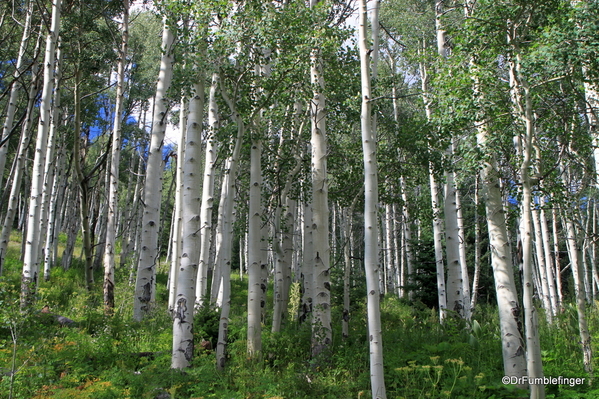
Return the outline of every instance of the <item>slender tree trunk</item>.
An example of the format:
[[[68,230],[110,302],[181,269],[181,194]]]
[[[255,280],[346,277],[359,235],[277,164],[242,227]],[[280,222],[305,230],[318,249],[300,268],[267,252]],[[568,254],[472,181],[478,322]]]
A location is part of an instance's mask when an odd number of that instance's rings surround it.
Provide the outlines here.
[[[522,121],[526,129],[522,137],[522,161],[520,167],[520,178],[522,194],[520,229],[522,248],[522,267],[523,299],[525,323],[526,352],[528,375],[529,379],[535,379],[543,377],[543,372],[538,324],[538,314],[533,302],[534,285],[533,280],[533,261],[532,252],[533,248],[532,198],[532,186],[530,176],[534,130],[534,125],[530,90],[525,79],[521,74],[520,56],[515,42],[518,38],[515,30],[508,32],[508,40],[512,45],[512,49],[514,53],[509,61],[510,90],[516,117]],[[545,398],[544,384],[530,384],[530,398]]]
[[[114,288],[115,250],[117,228],[116,224],[118,201],[118,190],[121,144],[121,134],[122,114],[124,99],[125,69],[128,43],[128,32],[129,0],[123,0],[123,5],[124,9],[123,13],[121,45],[117,70],[117,87],[115,107],[115,115],[113,127],[110,168],[109,194],[107,208],[107,219],[104,256],[103,260],[104,272],[103,292],[105,309],[107,313],[111,314],[114,307]]]
[[[404,245],[401,247],[405,248],[406,275],[403,281],[403,285],[410,287],[408,290],[404,290],[404,296],[407,291],[409,299],[413,299],[413,277],[414,269],[413,265],[412,236],[411,220],[408,204],[409,204],[408,199],[405,177],[401,176],[400,180],[402,200],[402,212]]]
[[[553,257],[551,252],[550,241],[551,239],[546,216],[544,209],[541,207],[540,213],[541,235],[541,240],[543,247],[547,279],[549,288],[552,316],[556,316],[559,312],[558,296],[557,292]]]
[[[5,142],[0,147],[0,187],[3,186],[3,179],[7,153],[8,149],[8,144],[7,140],[13,128],[15,112],[16,113],[18,98],[22,88],[20,81],[25,71],[24,65],[24,60],[32,30],[31,28],[32,22],[33,7],[36,2],[32,0],[28,0],[25,5],[26,13],[23,28],[23,32],[16,61],[14,74],[6,111],[6,115],[2,130],[0,137],[0,142]],[[36,83],[32,81],[30,86],[35,87]]]
[[[359,198],[363,192],[364,186],[363,186],[359,193],[355,196],[349,208],[343,209],[342,216],[342,232],[344,256],[344,267],[343,290],[343,303],[342,326],[342,334],[343,338],[349,338],[350,304],[350,284],[352,264],[351,255],[353,244],[352,236],[353,220],[353,215],[355,207]]]
[[[56,142],[58,138],[57,132],[59,128],[61,115],[60,111],[61,97],[62,69],[64,54],[61,46],[59,43],[57,51],[53,101],[53,105],[51,121],[49,132],[47,151],[47,160],[44,173],[45,177],[44,187],[42,195],[41,226],[40,238],[45,238],[46,243],[43,250],[44,258],[44,278],[47,282],[50,278],[50,271],[52,264],[49,260],[50,250],[50,246],[48,242],[49,233],[52,233],[52,229],[55,221],[50,219],[51,208],[53,207],[52,198],[52,191],[54,187],[55,177],[57,170],[58,155],[56,157]]]
[[[311,81],[313,89],[313,95],[311,103],[311,113],[312,127],[311,131],[312,165],[312,220],[313,242],[313,257],[310,262],[313,266],[312,349],[312,357],[323,359],[327,357],[329,348],[332,343],[331,311],[330,304],[330,279],[329,275],[330,261],[329,215],[328,200],[327,161],[326,115],[324,85],[324,78],[322,68],[322,60],[319,48],[313,48],[311,54]]]
[[[313,241],[312,218],[312,209],[310,204],[306,203],[304,205],[304,227],[303,231],[304,239],[302,252],[303,252],[304,261],[301,267],[301,271],[303,283],[302,291],[302,303],[299,318],[299,322],[301,323],[309,319],[312,313],[313,303],[313,266],[311,262],[314,259],[313,254]]]
[[[168,283],[169,295],[168,309],[172,314],[175,310],[175,305],[177,293],[178,272],[180,267],[181,260],[182,232],[182,211],[183,172],[185,156],[185,149],[187,141],[187,125],[188,121],[187,110],[187,103],[184,96],[181,100],[179,138],[177,152],[176,179],[176,188],[172,221],[170,243],[171,247],[170,256],[171,261],[170,266]]]
[[[53,76],[55,56],[55,47],[58,40],[60,25],[61,0],[55,0],[52,6],[52,17],[50,29],[46,37],[46,46],[44,64],[44,80],[40,108],[40,115],[36,145],[35,156],[33,164],[31,190],[29,204],[29,213],[27,221],[27,235],[25,240],[24,262],[23,266],[21,294],[21,303],[24,307],[31,302],[37,280],[39,269],[39,252],[41,241],[40,234],[41,210],[41,198],[43,187],[48,134],[51,114],[51,103],[54,81]]]
[[[54,181],[50,202],[50,207],[48,217],[48,225],[46,238],[44,267],[45,269],[45,279],[50,279],[50,271],[56,262],[58,246],[58,236],[61,226],[61,221],[58,216],[64,196],[64,192],[66,184],[67,175],[66,156],[66,146],[63,138],[57,152],[56,169],[56,175]]]
[[[260,355],[262,349],[261,330],[261,251],[260,243],[261,237],[262,212],[261,195],[262,182],[261,163],[261,150],[262,144],[260,140],[255,140],[252,144],[251,150],[250,171],[250,191],[249,195],[248,228],[248,296],[247,301],[248,317],[247,348],[248,354],[251,359],[257,359]]]
[[[92,235],[90,219],[90,207],[88,178],[84,175],[81,163],[82,154],[81,145],[81,71],[78,69],[75,73],[75,82],[74,95],[75,105],[74,128],[73,163],[79,188],[79,209],[81,220],[81,225],[83,253],[85,257],[85,263],[84,268],[86,287],[90,292],[94,283],[93,268],[93,258]]]
[[[583,281],[581,273],[580,256],[575,227],[570,217],[566,217],[564,221],[566,232],[567,247],[573,276],[576,300],[576,305],[578,316],[578,323],[580,340],[583,358],[583,364],[586,372],[592,375],[593,371],[592,358],[591,337],[589,333],[586,315],[586,308]]]
[[[204,304],[204,299],[207,293],[207,286],[211,238],[212,232],[212,208],[214,200],[215,167],[217,146],[215,134],[218,127],[219,122],[217,100],[216,96],[219,82],[217,73],[213,73],[209,95],[208,112],[208,123],[209,127],[206,142],[204,172],[200,220],[201,224],[200,253],[196,286],[196,306],[200,306]]]
[[[550,299],[549,284],[547,273],[547,270],[545,254],[543,247],[543,238],[541,230],[540,215],[539,209],[533,208],[531,211],[531,215],[534,228],[534,243],[537,262],[536,261],[537,270],[541,280],[541,289],[540,293],[543,305],[545,309],[547,323],[552,324],[554,312],[552,308],[552,304]]]
[[[189,367],[193,354],[193,317],[195,301],[195,286],[197,279],[198,262],[200,254],[200,216],[201,200],[199,190],[201,184],[202,176],[200,172],[202,128],[204,104],[204,76],[196,76],[196,82],[193,87],[193,96],[189,102],[189,114],[185,145],[185,157],[183,169],[182,228],[182,244],[180,260],[177,276],[178,280],[176,285],[177,289],[176,302],[174,309],[172,367],[180,369]]]
[[[439,314],[439,320],[441,324],[446,317],[447,301],[447,295],[445,283],[445,269],[443,255],[443,221],[441,218],[441,212],[439,196],[439,189],[432,163],[429,162],[429,178],[431,194],[431,204],[433,215],[433,237],[435,253]],[[431,97],[430,99],[428,71],[424,63],[420,63],[420,67],[422,94],[425,107],[426,116],[428,121],[432,121]]]
[[[222,295],[221,310],[219,325],[219,331],[216,352],[216,365],[219,370],[223,370],[226,362],[226,352],[230,306],[230,274],[234,216],[235,187],[242,140],[245,130],[244,122],[235,105],[228,95],[223,87],[221,87],[221,94],[232,114],[232,118],[237,126],[237,135],[234,142],[234,149],[226,162],[219,206],[219,218],[218,222],[222,230],[220,236],[217,235],[217,255],[216,266],[220,271]]]
[[[472,312],[474,310],[477,300],[478,290],[480,277],[481,259],[481,231],[479,213],[478,214],[479,206],[479,177],[477,173],[475,177],[474,208],[475,206],[474,224],[475,237],[474,248],[474,273],[472,287],[471,305],[470,307]]]
[[[464,319],[469,320],[471,319],[472,311],[470,304],[471,304],[470,281],[466,259],[466,231],[464,225],[464,221],[461,202],[461,195],[456,186],[455,196],[457,212],[457,222],[459,242],[458,246],[462,280],[463,278],[462,284],[464,303],[464,308],[463,315]]]
[[[519,304],[514,280],[511,249],[509,243],[500,185],[500,180],[497,163],[492,149],[488,148],[489,138],[488,125],[483,121],[478,121],[476,125],[477,129],[477,145],[484,154],[488,154],[480,172],[485,205],[491,255],[500,322],[504,375],[521,377],[526,375],[526,361],[523,338],[519,328],[521,310]],[[473,81],[473,95],[478,105],[485,102],[477,72],[477,66],[474,58],[472,58],[470,64],[471,77]],[[471,3],[466,9],[467,13],[472,11]]]
[[[359,49],[361,69],[361,123],[365,184],[365,201],[364,218],[365,236],[364,241],[365,247],[364,260],[367,288],[367,309],[370,355],[370,373],[372,397],[376,399],[386,399],[386,392],[384,379],[382,330],[380,316],[380,298],[378,284],[379,277],[378,252],[378,228],[377,215],[378,193],[378,169],[376,155],[376,142],[371,123],[372,114],[371,109],[371,90],[370,49],[366,35],[367,29],[367,11],[366,0],[359,0]],[[378,25],[378,20],[373,20],[372,25]]]
[[[462,270],[459,251],[460,239],[458,224],[457,205],[457,189],[455,185],[454,176],[453,172],[446,172],[445,175],[446,180],[445,187],[444,211],[446,231],[445,237],[446,243],[447,267],[447,303],[448,309],[454,311],[460,318],[465,318],[467,304],[464,295],[464,289]]]
[[[159,255],[158,248],[158,240],[161,196],[162,190],[163,163],[162,154],[164,136],[167,122],[168,99],[166,96],[172,80],[174,58],[173,57],[174,35],[165,18],[162,41],[162,48],[163,52],[157,86],[154,105],[154,118],[152,126],[152,132],[146,171],[146,181],[144,187],[143,202],[144,208],[142,220],[141,244],[134,297],[134,319],[140,322],[152,307],[152,301],[154,297],[155,278]]]
[[[33,77],[29,92],[29,100],[27,106],[25,121],[22,127],[21,135],[16,157],[14,163],[11,188],[7,210],[5,215],[0,238],[0,277],[2,274],[4,261],[15,217],[17,213],[22,179],[26,171],[27,151],[31,138],[31,132],[34,119],[35,105],[40,84],[40,79],[37,62],[33,67]]]

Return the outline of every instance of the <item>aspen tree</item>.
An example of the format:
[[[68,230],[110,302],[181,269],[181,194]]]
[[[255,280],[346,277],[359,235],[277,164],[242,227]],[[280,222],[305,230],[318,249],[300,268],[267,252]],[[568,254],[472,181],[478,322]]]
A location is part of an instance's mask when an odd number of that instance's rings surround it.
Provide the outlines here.
[[[0,140],[4,144],[0,146],[0,187],[2,187],[8,144],[5,140],[7,140],[13,128],[14,120],[19,94],[23,90],[20,82],[25,71],[24,65],[25,55],[32,32],[32,21],[33,9],[35,2],[30,0],[25,2],[25,20],[23,26],[23,32],[19,47],[18,53],[15,65],[15,70],[9,96],[8,103]]]
[[[73,167],[75,171],[77,182],[79,186],[78,195],[79,193],[79,210],[81,221],[81,226],[83,253],[85,259],[84,270],[86,289],[90,292],[94,283],[92,258],[93,252],[91,235],[92,237],[90,218],[89,189],[88,180],[83,172],[83,168],[81,164],[82,153],[81,146],[81,116],[82,112],[81,103],[82,96],[81,95],[82,73],[81,68],[77,65],[75,74],[74,93],[75,108],[74,123]]]
[[[171,248],[170,255],[170,266],[168,282],[167,286],[169,291],[168,308],[169,312],[174,312],[177,292],[177,277],[180,265],[180,261],[182,241],[181,227],[182,223],[183,170],[185,158],[185,150],[187,139],[187,125],[188,121],[187,108],[188,103],[184,95],[182,96],[180,104],[179,127],[179,137],[177,151],[176,180],[175,185],[176,185],[175,196],[173,207],[173,215],[172,219],[170,243]]]
[[[510,92],[516,116],[524,125],[525,131],[521,136],[522,147],[521,152],[522,159],[519,172],[522,194],[520,229],[522,248],[522,267],[523,301],[524,306],[527,370],[529,379],[537,379],[543,377],[543,373],[538,325],[538,315],[533,302],[533,274],[532,243],[533,237],[532,214],[531,208],[532,204],[532,187],[530,175],[534,129],[533,113],[529,86],[521,70],[521,60],[517,40],[519,40],[517,29],[512,21],[508,21],[508,42],[511,46],[512,51],[509,61]],[[543,384],[530,384],[530,398],[545,398],[545,393]]]
[[[509,244],[501,187],[498,164],[496,157],[489,145],[490,133],[487,121],[483,119],[476,122],[476,139],[477,145],[486,156],[479,174],[482,186],[482,195],[484,199],[495,288],[499,314],[504,372],[505,376],[514,376],[521,377],[526,375],[526,359],[523,340],[519,326],[520,308],[514,280],[511,248]],[[480,72],[476,57],[472,55],[469,65],[469,71],[473,84],[473,96],[478,107],[485,103],[485,97],[479,77]],[[464,4],[465,17],[468,21],[473,15],[474,9],[474,3],[469,1]]]
[[[304,203],[303,206],[304,223],[303,228],[303,234],[304,238],[302,251],[304,260],[301,266],[301,273],[303,281],[302,291],[302,296],[300,312],[298,319],[301,322],[308,320],[312,313],[313,305],[313,269],[311,261],[313,258],[313,241],[312,218],[312,208],[310,203]]]
[[[19,196],[21,188],[21,182],[24,175],[27,150],[31,139],[32,129],[34,118],[36,95],[40,88],[40,77],[38,71],[39,67],[36,61],[33,67],[33,76],[29,91],[28,101],[25,119],[22,128],[20,140],[14,163],[14,173],[12,176],[12,183],[7,210],[3,221],[0,239],[0,274],[2,276],[3,266],[14,221],[17,211]],[[37,46],[39,49],[39,40]]]
[[[115,105],[115,113],[112,136],[109,189],[104,258],[103,256],[104,276],[103,288],[104,294],[104,305],[107,313],[111,313],[114,306],[114,280],[115,258],[114,247],[115,249],[117,228],[116,224],[118,201],[118,190],[121,144],[121,137],[122,113],[124,100],[125,68],[127,55],[128,43],[129,0],[123,0],[123,12],[121,30],[121,40],[117,70],[117,87]]]
[[[252,144],[250,155],[250,193],[248,217],[248,294],[247,302],[248,316],[247,348],[248,354],[254,360],[260,353],[262,349],[261,334],[261,250],[260,242],[261,238],[262,211],[261,200],[262,175],[261,172],[261,148],[262,144],[260,140],[255,140]]]
[[[235,187],[242,141],[245,130],[245,124],[235,104],[221,84],[220,92],[231,112],[231,118],[237,126],[237,135],[234,140],[234,145],[232,153],[225,162],[225,173],[222,184],[219,206],[219,213],[218,224],[221,230],[216,237],[217,254],[215,267],[219,270],[220,275],[219,279],[222,292],[218,295],[221,297],[220,310],[219,331],[216,352],[216,365],[219,370],[223,370],[226,362],[226,351],[230,308],[231,304],[230,291],[230,276],[234,213]]]
[[[167,121],[168,99],[166,95],[171,84],[174,64],[173,51],[175,40],[173,29],[165,17],[162,41],[162,55],[154,103],[154,116],[146,172],[146,176],[143,195],[143,213],[141,225],[142,229],[134,297],[134,319],[140,322],[151,309],[154,293],[156,269],[159,255],[158,250],[158,237],[163,168],[162,149]]]
[[[386,399],[386,392],[384,379],[382,330],[380,316],[380,312],[378,249],[378,226],[377,215],[378,193],[378,169],[376,155],[376,144],[375,135],[372,129],[371,101],[372,97],[371,90],[370,48],[366,34],[367,30],[367,13],[366,0],[359,0],[359,24],[358,29],[361,78],[361,123],[364,169],[365,193],[364,225],[365,229],[364,248],[364,263],[367,287],[367,310],[370,357],[370,376],[372,398]],[[378,20],[373,20],[372,25],[378,24]]]
[[[62,73],[64,53],[59,42],[57,50],[55,76],[53,99],[53,105],[51,121],[51,125],[49,131],[47,147],[47,160],[44,172],[45,179],[42,194],[41,224],[40,239],[46,239],[50,224],[54,225],[54,221],[50,219],[50,209],[52,206],[52,191],[54,184],[57,158],[55,154],[56,150],[57,132],[60,122],[60,114]],[[51,262],[44,261],[44,280],[48,281],[50,277]],[[40,262],[42,253],[44,253],[44,260],[49,260],[47,256],[49,247],[45,244],[44,249],[40,255]]]
[[[364,186],[362,186],[361,190],[354,198],[350,206],[342,210],[342,236],[343,240],[344,264],[343,291],[343,302],[342,325],[342,334],[343,338],[349,338],[350,305],[350,281],[352,265],[351,256],[351,252],[353,245],[353,236],[352,232],[353,222],[353,213],[358,200],[363,193]]]
[[[320,355],[325,355],[332,343],[331,311],[330,304],[330,279],[329,275],[330,263],[329,213],[328,202],[326,116],[323,68],[320,49],[316,47],[311,50],[310,59],[310,72],[313,95],[310,103],[311,121],[311,165],[312,187],[312,215],[313,257],[309,261],[313,268],[312,305],[312,356],[316,358]],[[311,0],[311,8],[315,7],[318,1]]]
[[[445,283],[445,269],[442,244],[443,238],[443,221],[441,217],[441,210],[439,192],[440,188],[435,173],[432,162],[433,161],[429,161],[428,171],[431,194],[431,206],[433,214],[433,235],[437,282],[439,317],[440,324],[446,319],[447,301],[447,293]],[[424,62],[420,62],[420,69],[422,96],[424,103],[426,117],[429,122],[432,120],[432,102],[429,84],[429,72],[427,67]],[[424,39],[422,41],[422,51],[426,51],[426,43]]]
[[[41,211],[41,198],[43,187],[48,135],[51,113],[51,103],[54,81],[53,77],[55,58],[55,47],[58,40],[60,25],[61,0],[55,0],[52,7],[51,25],[46,37],[46,43],[44,63],[44,75],[38,129],[32,175],[31,189],[29,203],[29,214],[27,220],[27,235],[25,239],[24,264],[23,265],[21,302],[24,307],[31,301],[39,270],[39,252],[41,241],[40,233]]]
[[[582,351],[583,365],[586,372],[592,375],[593,371],[592,357],[591,336],[589,332],[588,323],[586,313],[585,290],[581,255],[582,255],[579,245],[576,228],[573,218],[574,210],[571,208],[575,205],[570,203],[562,216],[562,224],[565,229],[567,249],[571,267],[574,283],[576,307],[577,312],[580,343]],[[562,179],[565,187],[569,187],[569,181],[571,173],[570,165],[562,161],[560,167],[562,174]],[[555,221],[554,228],[557,228],[557,222]],[[554,214],[554,218],[558,215]]]
[[[201,73],[196,78],[197,82],[193,86],[193,95],[189,101],[189,113],[186,134],[183,173],[182,216],[182,243],[180,261],[180,265],[176,274],[177,282],[177,292],[175,306],[173,314],[173,347],[171,367],[181,369],[189,366],[193,355],[193,317],[195,302],[195,285],[197,281],[197,272],[200,248],[200,209],[201,201],[199,189],[202,176],[200,172],[201,148],[201,139],[204,103],[204,78]]]
[[[218,128],[219,122],[217,99],[217,93],[219,82],[218,74],[215,71],[212,75],[211,85],[209,91],[208,114],[208,133],[206,139],[204,174],[202,185],[202,193],[200,217],[200,243],[201,247],[198,268],[196,287],[196,306],[202,306],[207,292],[207,278],[209,261],[211,236],[212,230],[212,209],[214,198],[215,167],[217,146],[215,134]]]

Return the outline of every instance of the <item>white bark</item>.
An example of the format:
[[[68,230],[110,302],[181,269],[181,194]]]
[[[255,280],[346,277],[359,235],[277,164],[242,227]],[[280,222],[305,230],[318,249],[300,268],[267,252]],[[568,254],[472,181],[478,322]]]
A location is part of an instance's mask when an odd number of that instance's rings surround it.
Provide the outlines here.
[[[230,306],[230,273],[234,215],[235,187],[242,140],[245,130],[244,122],[235,105],[221,86],[221,94],[232,114],[232,118],[237,126],[237,135],[235,139],[233,152],[226,161],[219,206],[219,218],[218,223],[222,230],[220,236],[217,235],[217,258],[215,267],[220,271],[220,276],[222,293],[221,312],[219,324],[219,331],[216,352],[216,365],[219,370],[224,369],[226,360],[226,351]]]
[[[125,69],[127,55],[128,39],[129,0],[122,0],[124,9],[123,14],[121,40],[121,45],[117,70],[117,87],[115,103],[115,114],[113,126],[110,167],[109,194],[107,208],[106,233],[103,261],[104,271],[104,280],[103,284],[104,298],[104,305],[107,312],[111,313],[114,306],[114,280],[115,258],[114,248],[116,244],[118,196],[118,189],[121,145],[122,115],[124,99]]]
[[[255,140],[251,148],[250,173],[250,190],[249,194],[248,229],[248,293],[247,304],[248,314],[247,349],[249,357],[253,359],[257,358],[262,350],[261,331],[261,250],[260,242],[261,238],[262,211],[261,198],[262,179],[261,168],[261,150],[262,144],[260,140]]]
[[[55,59],[55,48],[58,38],[60,27],[61,0],[55,0],[52,6],[52,17],[50,29],[46,37],[46,44],[44,64],[44,80],[40,108],[40,114],[33,167],[31,188],[29,204],[29,213],[27,223],[27,233],[25,241],[24,261],[22,279],[22,301],[23,305],[27,304],[31,299],[37,279],[39,268],[39,252],[41,241],[40,237],[41,207],[41,196],[43,188],[47,143],[51,114],[51,103],[54,80],[53,76]]]
[[[372,130],[371,91],[370,50],[366,34],[367,30],[367,11],[366,0],[359,0],[359,46],[361,78],[361,124],[364,167],[365,193],[364,226],[365,232],[364,245],[364,263],[367,287],[367,310],[370,358],[370,374],[372,399],[386,399],[386,391],[384,379],[382,331],[380,316],[380,299],[378,283],[379,279],[378,250],[378,226],[377,215],[378,193],[378,169],[376,155],[376,144],[375,135]],[[372,25],[378,25],[378,21],[372,21]]]
[[[413,266],[412,235],[411,223],[412,221],[409,210],[408,203],[409,205],[406,184],[406,179],[402,176],[400,179],[402,202],[403,237],[404,243],[403,248],[405,248],[405,259],[406,267],[405,274],[406,274],[402,280],[403,286],[412,286],[413,282],[413,275],[414,271]],[[413,299],[413,290],[411,289],[407,291],[410,299]]]
[[[304,240],[302,249],[304,260],[301,266],[301,271],[303,282],[302,304],[301,306],[299,318],[300,323],[309,319],[310,315],[312,314],[313,302],[313,266],[312,262],[314,258],[313,255],[313,241],[312,218],[312,209],[310,204],[304,204],[304,223],[303,232]]]
[[[478,214],[479,204],[479,177],[477,173],[475,177],[474,202],[475,211],[474,222],[475,224],[474,229],[475,233],[474,252],[474,273],[472,286],[470,307],[471,311],[474,310],[477,300],[481,263],[481,236],[480,219]]]
[[[464,279],[462,273],[462,266],[460,260],[459,247],[461,238],[459,234],[457,208],[457,188],[455,184],[453,172],[445,172],[446,181],[444,186],[445,190],[444,206],[446,250],[447,262],[447,303],[448,309],[453,311],[462,318],[465,318],[465,309],[467,306],[464,294]],[[434,242],[437,243],[436,237]],[[436,212],[435,208],[432,209]]]
[[[203,305],[206,294],[208,269],[212,228],[212,208],[214,200],[215,164],[217,147],[215,133],[219,123],[217,101],[216,96],[218,85],[218,76],[215,72],[212,76],[212,81],[209,94],[208,113],[208,123],[209,127],[206,139],[205,158],[200,219],[201,222],[200,241],[201,248],[198,269],[196,288],[196,306]]]
[[[31,26],[34,2],[33,0],[29,0],[26,5],[26,13],[23,28],[23,32],[16,61],[14,74],[6,111],[6,115],[0,137],[0,142],[4,142],[0,147],[0,187],[2,187],[8,144],[7,140],[13,128],[14,120],[19,94],[22,88],[20,81],[24,72],[23,64],[25,56],[32,30]],[[34,81],[31,86],[35,86]]]
[[[431,193],[431,202],[433,214],[433,235],[435,258],[437,282],[439,317],[440,324],[442,323],[446,317],[447,301],[447,294],[445,284],[445,268],[444,263],[442,242],[443,236],[443,221],[441,218],[441,209],[439,205],[439,189],[435,175],[431,165],[429,165],[429,178]]]
[[[193,313],[196,300],[195,295],[195,288],[200,250],[200,210],[201,200],[199,190],[202,178],[200,171],[202,150],[201,143],[204,102],[204,77],[200,75],[193,87],[193,96],[189,102],[189,112],[184,154],[182,208],[182,243],[179,269],[177,275],[177,289],[176,302],[173,315],[173,347],[171,367],[181,369],[189,366],[193,356]]]
[[[526,351],[528,378],[535,379],[543,377],[543,372],[538,324],[538,314],[533,302],[534,287],[533,282],[533,259],[532,254],[533,228],[531,207],[532,203],[532,187],[530,175],[530,170],[532,155],[532,146],[534,133],[534,125],[530,90],[525,78],[521,74],[520,65],[520,56],[517,52],[517,44],[513,44],[515,55],[509,61],[510,89],[512,102],[516,116],[524,123],[525,131],[522,137],[522,161],[520,167],[520,178],[522,194],[520,230],[522,249],[522,267],[523,299],[525,324]],[[530,398],[545,398],[545,392],[543,384],[530,384]],[[507,40],[512,43],[518,39],[516,31],[509,31]]]
[[[549,282],[548,279],[545,253],[543,247],[540,217],[540,213],[539,209],[534,208],[530,210],[534,229],[534,240],[537,270],[541,281],[541,289],[540,293],[546,315],[547,322],[552,325],[553,316],[554,312],[550,298]]]
[[[546,215],[544,209],[541,207],[540,213],[541,235],[541,239],[543,246],[547,279],[549,287],[550,298],[552,315],[555,316],[559,313],[558,297],[556,285],[555,273],[553,257],[551,251],[551,239]]]
[[[312,256],[309,262],[313,269],[312,292],[312,357],[325,356],[332,342],[332,336],[330,298],[329,262],[330,256],[328,193],[327,166],[326,113],[324,87],[324,78],[322,68],[322,60],[319,48],[313,47],[310,56],[310,79],[313,89],[313,96],[310,104],[311,122],[311,161],[312,189]],[[318,0],[311,0],[311,7],[317,6]]]
[[[580,341],[582,351],[584,368],[587,373],[592,374],[593,371],[592,358],[591,337],[589,333],[586,315],[586,308],[583,282],[581,274],[580,255],[575,227],[571,219],[568,216],[564,221],[566,232],[567,247],[574,281],[576,305],[578,316],[578,322]]]
[[[176,179],[176,186],[172,222],[170,242],[171,247],[170,256],[170,267],[168,283],[169,294],[168,307],[169,312],[174,312],[177,293],[178,272],[180,267],[181,259],[182,234],[181,230],[182,220],[183,196],[182,192],[183,188],[183,171],[185,159],[185,150],[187,139],[187,125],[188,121],[187,108],[187,102],[184,96],[181,98],[180,111],[179,138],[177,152]]]
[[[317,357],[322,354],[326,356],[329,347],[332,343],[332,330],[331,323],[329,266],[330,252],[328,194],[327,167],[327,151],[326,128],[325,124],[326,116],[324,86],[324,78],[322,70],[322,61],[319,50],[314,48],[311,53],[311,81],[313,88],[313,96],[311,102],[311,112],[312,130],[311,138],[312,156],[312,219],[313,241],[313,283],[312,356]]]
[[[165,19],[162,41],[162,57],[154,104],[154,115],[144,189],[143,200],[144,207],[143,211],[141,239],[134,298],[134,319],[140,322],[151,309],[154,293],[156,269],[159,255],[158,250],[158,236],[160,223],[159,219],[162,188],[163,164],[162,153],[163,143],[167,120],[168,99],[166,95],[172,80],[174,58],[173,57],[174,34]]]
[[[514,281],[511,249],[509,243],[500,186],[500,181],[497,163],[492,150],[488,148],[489,135],[487,123],[479,120],[476,124],[477,132],[477,145],[487,156],[480,173],[483,190],[483,196],[485,204],[491,257],[500,322],[504,375],[521,377],[526,375],[526,360],[522,336],[519,326],[520,309]],[[473,57],[470,63],[470,70],[473,83],[473,93],[475,100],[479,103],[483,103],[484,99],[477,73],[477,66]],[[472,11],[471,4],[466,9],[467,14]]]
[[[561,281],[561,274],[562,272],[560,262],[560,255],[558,232],[558,218],[557,214],[556,207],[552,207],[552,233],[553,253],[555,266],[556,288],[558,296],[558,313],[562,313],[564,301]]]
[[[0,275],[2,275],[3,266],[15,216],[16,216],[21,188],[21,182],[26,168],[25,166],[27,151],[31,137],[31,132],[34,118],[36,94],[39,89],[39,75],[37,72],[38,66],[33,66],[33,78],[29,92],[29,99],[24,123],[22,127],[21,135],[16,157],[14,163],[14,173],[12,176],[12,183],[7,210],[5,216],[0,237]]]

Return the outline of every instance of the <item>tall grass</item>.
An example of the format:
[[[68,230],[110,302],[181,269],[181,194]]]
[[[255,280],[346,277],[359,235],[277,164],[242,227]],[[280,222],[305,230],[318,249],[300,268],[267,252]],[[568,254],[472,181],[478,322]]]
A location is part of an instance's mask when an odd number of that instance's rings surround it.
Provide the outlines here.
[[[309,323],[301,324],[290,315],[279,334],[270,333],[268,313],[264,324],[262,362],[249,361],[245,352],[247,281],[233,278],[227,369],[223,372],[216,371],[213,351],[197,347],[191,368],[183,372],[170,369],[171,334],[172,322],[166,311],[166,290],[161,287],[155,312],[141,323],[132,321],[132,287],[128,286],[129,270],[116,270],[116,311],[112,317],[104,316],[101,289],[101,271],[97,271],[95,289],[89,293],[85,288],[83,265],[75,259],[69,270],[54,268],[49,282],[40,282],[37,294],[37,305],[24,314],[18,309],[21,265],[19,258],[20,245],[11,242],[5,274],[0,280],[0,397],[6,397],[12,387],[12,398],[154,398],[167,395],[171,398],[369,398],[369,375],[365,301],[359,287],[354,288],[349,338],[343,340],[341,332],[341,310],[337,303],[333,308],[333,342],[329,362],[315,364],[310,360],[311,328]],[[382,301],[382,315],[386,380],[389,398],[510,398],[527,397],[527,393],[500,382],[503,375],[498,317],[495,307],[487,305],[478,307],[470,324],[450,317],[440,326],[436,311],[420,305],[388,297]],[[565,311],[549,326],[541,316],[541,340],[545,376],[584,377],[578,338],[575,308],[566,305]],[[196,314],[195,339],[215,341],[219,316],[215,309],[205,308]],[[598,387],[594,384],[577,386],[548,386],[548,397],[562,398],[599,397]],[[70,317],[78,323],[77,328],[62,328],[41,317],[39,310],[47,304],[54,313]],[[589,311],[590,328],[596,343],[598,338],[599,314],[594,306]],[[167,280],[162,270],[157,281],[162,287]],[[11,379],[13,354],[16,371]],[[290,311],[297,306],[291,300]],[[16,332],[17,340],[13,347],[13,337]]]

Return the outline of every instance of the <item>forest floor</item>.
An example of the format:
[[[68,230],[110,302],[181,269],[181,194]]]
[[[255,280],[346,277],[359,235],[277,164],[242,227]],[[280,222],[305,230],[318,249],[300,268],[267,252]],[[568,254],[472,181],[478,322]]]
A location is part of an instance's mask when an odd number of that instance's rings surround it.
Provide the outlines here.
[[[105,317],[102,302],[101,271],[97,271],[96,284],[92,292],[85,290],[82,263],[76,260],[67,271],[59,267],[53,269],[50,281],[39,283],[35,308],[22,312],[19,308],[20,279],[22,264],[19,260],[20,244],[16,242],[11,245],[0,282],[0,398],[79,398],[102,399],[146,398],[150,399],[217,398],[310,398],[370,398],[364,286],[359,284],[353,288],[349,338],[343,339],[341,332],[341,292],[333,288],[334,339],[328,363],[314,364],[310,358],[310,325],[289,316],[281,333],[271,334],[268,322],[264,324],[262,362],[252,362],[246,358],[245,315],[248,282],[237,274],[232,278],[232,302],[228,341],[228,362],[225,371],[216,371],[214,351],[197,345],[192,367],[183,372],[170,369],[172,338],[172,321],[166,310],[166,265],[159,274],[156,311],[142,322],[132,321],[132,288],[129,284],[129,270],[118,269],[115,315]],[[387,395],[391,398],[527,398],[527,392],[502,382],[503,372],[497,311],[491,304],[479,304],[470,324],[450,318],[441,326],[434,310],[389,296],[382,300],[383,332]],[[547,398],[599,398],[599,383],[583,371],[575,306],[566,305],[564,312],[549,326],[540,313],[544,376],[568,378],[586,378],[583,384],[546,385]],[[204,340],[216,343],[219,313],[206,307],[195,316],[196,343]],[[595,307],[589,310],[589,326],[595,343],[599,342],[599,313]],[[299,287],[293,286],[289,315],[293,315],[299,303]],[[61,327],[51,314],[64,316],[76,321],[73,327]],[[40,312],[47,304],[52,314]]]

